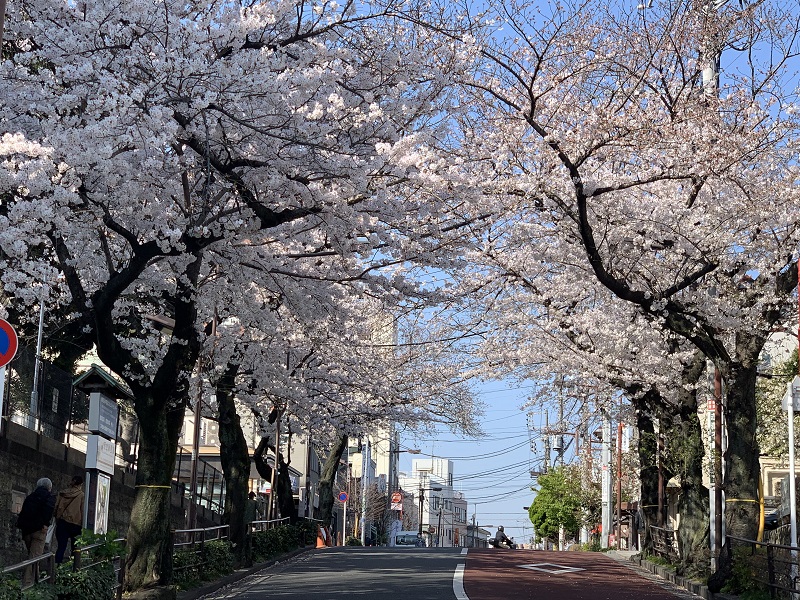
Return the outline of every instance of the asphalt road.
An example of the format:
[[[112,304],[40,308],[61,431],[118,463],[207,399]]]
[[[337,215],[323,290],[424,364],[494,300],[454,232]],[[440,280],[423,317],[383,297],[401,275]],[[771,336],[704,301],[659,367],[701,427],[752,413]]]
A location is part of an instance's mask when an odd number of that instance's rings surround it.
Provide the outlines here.
[[[334,547],[306,553],[286,563],[248,577],[231,587],[203,597],[205,600],[278,598],[282,600],[304,600],[311,599],[334,600],[429,600],[454,599],[453,578],[457,564],[466,562],[460,548],[406,548],[398,549],[382,547],[367,548],[353,547]]]
[[[464,556],[460,548],[381,548],[336,547],[308,552],[287,562],[252,575],[229,587],[205,596],[203,600],[278,598],[282,600],[387,600],[675,600],[699,597],[640,573],[600,553],[484,550],[471,550]]]

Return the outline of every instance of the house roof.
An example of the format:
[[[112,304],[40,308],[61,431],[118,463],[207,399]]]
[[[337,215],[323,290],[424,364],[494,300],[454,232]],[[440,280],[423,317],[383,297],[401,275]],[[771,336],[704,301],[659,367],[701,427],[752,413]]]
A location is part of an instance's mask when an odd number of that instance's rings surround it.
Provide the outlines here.
[[[92,364],[86,371],[76,377],[73,381],[73,387],[87,393],[102,391],[113,398],[133,400],[133,395],[129,389],[124,383],[119,381],[104,369],[96,364]]]

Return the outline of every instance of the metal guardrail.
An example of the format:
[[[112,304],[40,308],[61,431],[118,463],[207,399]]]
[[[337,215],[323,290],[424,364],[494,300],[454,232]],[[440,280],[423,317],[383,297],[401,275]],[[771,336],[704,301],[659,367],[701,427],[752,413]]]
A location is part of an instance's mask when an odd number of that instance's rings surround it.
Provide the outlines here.
[[[250,523],[252,533],[270,530],[279,526],[289,524],[290,520],[287,516],[283,518],[276,519],[270,520],[257,520]]]
[[[75,549],[72,554],[73,560],[72,567],[74,572],[88,569],[106,562],[110,562],[115,574],[115,584],[112,589],[114,590],[117,600],[121,600],[122,596],[122,587],[125,571],[125,561],[123,555],[116,555],[110,558],[105,557],[98,560],[92,560],[91,553],[95,550],[104,546],[102,542]],[[117,538],[112,541],[125,546],[127,541],[126,538]]]
[[[649,526],[650,533],[653,545],[653,552],[662,558],[671,562],[677,562],[679,559],[678,551],[675,545],[675,534],[674,530],[662,528],[654,526]]]
[[[125,564],[122,556],[92,560],[91,555],[92,551],[102,547],[105,543],[98,543],[75,549],[72,554],[73,559],[72,570],[76,572],[89,569],[95,566],[106,562],[110,562],[115,573],[115,584],[112,588],[118,600],[122,599],[122,586]],[[29,585],[22,585],[21,589],[28,589],[40,583],[55,583],[55,555],[51,552],[47,552],[38,557],[20,562],[2,569],[2,574],[21,572],[20,581],[24,581],[24,570],[31,565],[34,569],[33,580]],[[126,540],[118,537],[114,542],[124,544]],[[46,564],[43,570],[40,566],[40,562]],[[40,576],[41,571],[45,571],[45,577]]]
[[[33,579],[31,583],[27,585],[22,585],[23,590],[32,587],[38,583],[48,582],[46,581],[54,582],[55,570],[55,554],[48,552],[38,557],[20,562],[2,569],[2,573],[5,574],[20,572],[20,582],[24,581],[23,575],[26,568],[30,566],[33,570]],[[42,570],[45,572],[45,577],[39,577]],[[45,568],[41,569],[40,563],[45,563]]]
[[[754,580],[766,585],[769,589],[771,598],[796,598],[796,594],[800,593],[800,568],[797,557],[800,552],[800,548],[785,545],[763,542],[732,536],[726,536],[725,548],[728,554],[728,559],[733,561],[733,551],[735,547],[749,549],[750,553],[748,557]],[[767,575],[765,580],[762,575]]]
[[[208,528],[201,528],[174,530],[171,532],[173,552],[180,551],[191,551],[202,559],[197,563],[181,566],[173,567],[173,571],[181,571],[185,569],[201,567],[207,563],[202,558],[204,547],[207,542],[218,540],[227,540],[229,536],[229,525],[222,525]]]

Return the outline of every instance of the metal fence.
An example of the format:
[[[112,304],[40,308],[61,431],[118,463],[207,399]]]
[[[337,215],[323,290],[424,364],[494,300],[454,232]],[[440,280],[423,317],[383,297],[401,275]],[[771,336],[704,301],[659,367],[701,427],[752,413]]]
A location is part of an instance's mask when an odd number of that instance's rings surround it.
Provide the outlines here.
[[[197,484],[196,497],[192,498],[191,482],[192,454],[179,445],[173,481],[183,485],[186,492],[186,497],[191,501],[195,501],[198,506],[204,506],[209,510],[220,514],[224,512],[226,489],[224,476],[221,471],[201,458],[197,458]]]
[[[672,563],[678,562],[679,557],[674,530],[662,528],[654,526],[649,526],[650,533],[652,541],[652,547],[654,554]]]
[[[123,555],[117,555],[109,557],[103,555],[93,556],[106,545],[102,542],[75,549],[72,554],[72,570],[76,572],[90,569],[104,563],[109,563],[114,571],[114,584],[111,589],[118,600],[122,599],[122,586],[125,564]],[[23,590],[30,588],[40,583],[55,583],[55,555],[51,552],[47,552],[38,557],[20,562],[2,569],[3,574],[17,575],[21,582],[21,586]],[[33,570],[31,583],[25,583],[25,572],[29,567]],[[113,541],[124,546],[125,538],[119,538]]]
[[[797,598],[796,594],[800,593],[798,554],[800,548],[780,544],[761,542],[727,535],[725,549],[728,554],[728,559],[736,561],[746,561],[746,567],[753,580],[758,582],[768,587],[771,598]]]

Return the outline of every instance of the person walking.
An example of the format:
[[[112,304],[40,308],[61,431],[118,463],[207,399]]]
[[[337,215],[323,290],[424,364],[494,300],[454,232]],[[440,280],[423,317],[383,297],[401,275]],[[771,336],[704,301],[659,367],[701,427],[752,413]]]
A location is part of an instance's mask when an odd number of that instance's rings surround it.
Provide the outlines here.
[[[52,493],[52,481],[47,478],[42,478],[37,481],[35,490],[25,498],[17,519],[17,526],[21,531],[24,542],[28,551],[28,559],[37,558],[43,554],[46,540],[47,530],[53,515],[55,503],[55,499]],[[33,584],[35,579],[38,575],[38,565],[26,567],[23,576],[23,587],[27,587]]]
[[[55,562],[60,565],[63,561],[67,546],[74,547],[74,539],[81,534],[82,530],[84,496],[83,485],[83,476],[74,476],[69,487],[59,492],[55,507],[54,514],[56,521],[55,535],[57,542],[57,549],[55,555]]]
[[[255,492],[250,491],[248,495],[248,499],[246,502],[244,513],[244,522],[249,533],[252,529],[252,523],[259,519],[260,513],[259,507]]]

